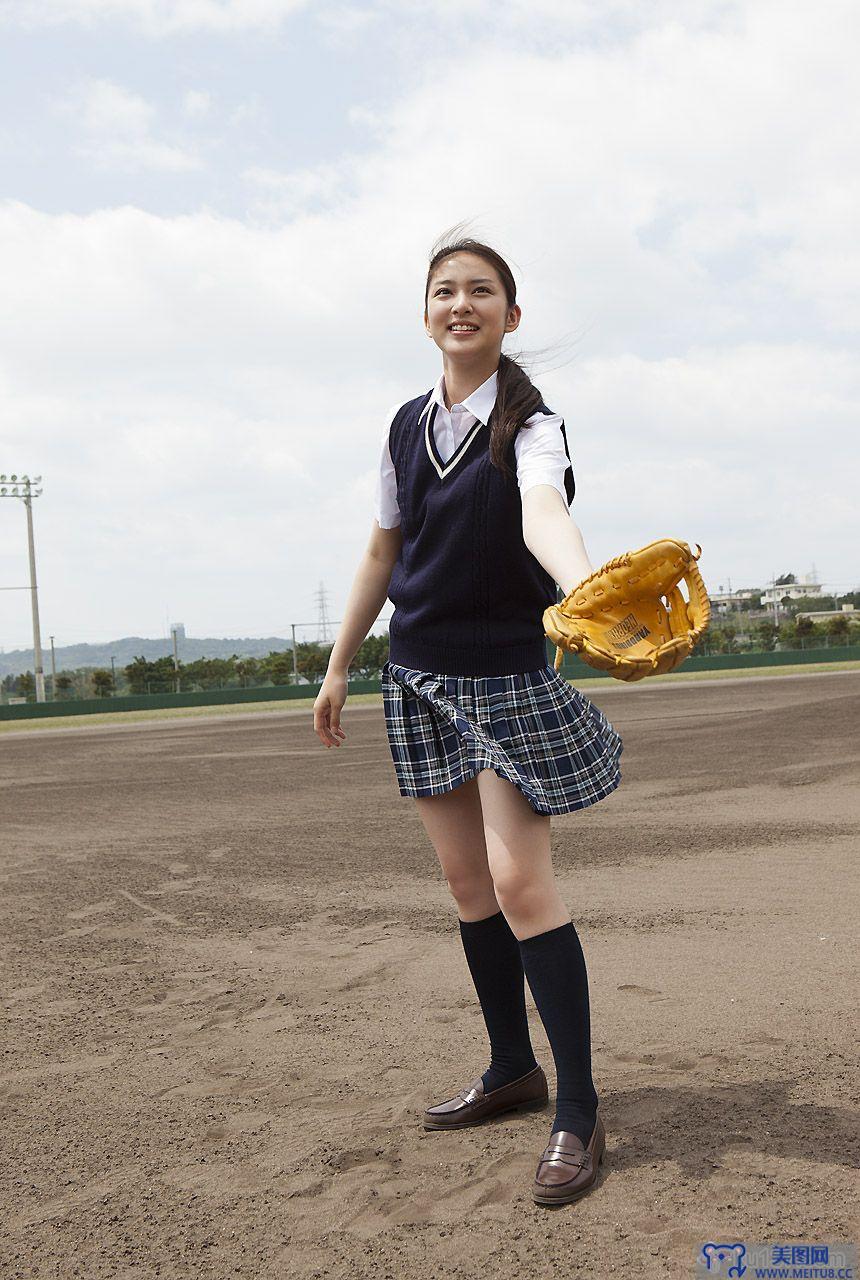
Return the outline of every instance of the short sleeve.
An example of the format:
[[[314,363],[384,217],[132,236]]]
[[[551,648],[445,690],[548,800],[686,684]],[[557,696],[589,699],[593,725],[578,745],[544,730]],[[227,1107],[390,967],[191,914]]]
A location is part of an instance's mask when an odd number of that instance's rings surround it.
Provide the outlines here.
[[[389,442],[390,429],[395,415],[404,402],[399,402],[389,410],[382,436],[377,472],[375,500],[375,515],[380,528],[384,529],[397,527],[402,519],[396,495],[396,475],[390,453]]]
[[[531,488],[539,484],[547,484],[557,488],[569,508],[575,494],[572,468],[566,445],[566,438],[563,420],[559,414],[538,412],[527,419],[527,429],[518,431],[514,441],[517,466],[517,479],[521,497]]]

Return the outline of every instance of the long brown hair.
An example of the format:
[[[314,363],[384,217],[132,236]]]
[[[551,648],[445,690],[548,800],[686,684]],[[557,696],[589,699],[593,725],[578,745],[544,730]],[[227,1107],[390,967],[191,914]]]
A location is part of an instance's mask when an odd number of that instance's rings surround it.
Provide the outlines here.
[[[535,413],[543,398],[518,359],[500,352],[495,406],[490,416],[490,460],[501,472],[516,482],[516,478],[507,461],[507,452],[519,428],[526,429],[526,420]],[[502,256],[489,245],[467,236],[449,238],[456,227],[445,232],[432,248],[425,287],[425,315],[432,275],[443,260],[458,252],[467,252],[479,256],[495,268],[505,292],[509,308],[516,304],[516,284],[509,266]]]

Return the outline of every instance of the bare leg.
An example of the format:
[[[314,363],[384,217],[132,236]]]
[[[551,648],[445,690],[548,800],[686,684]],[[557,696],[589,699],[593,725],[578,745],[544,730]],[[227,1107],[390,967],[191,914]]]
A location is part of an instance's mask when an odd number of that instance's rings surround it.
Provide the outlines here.
[[[500,911],[488,863],[481,800],[475,778],[449,792],[433,796],[416,798],[416,806],[427,834],[436,852],[444,875],[457,905],[459,918],[465,922],[483,919]]]
[[[521,792],[506,779],[487,769],[477,775],[482,811],[488,863],[497,899],[516,937],[522,940],[569,922],[571,918],[558,890],[552,865],[550,841],[550,816],[536,813]]]

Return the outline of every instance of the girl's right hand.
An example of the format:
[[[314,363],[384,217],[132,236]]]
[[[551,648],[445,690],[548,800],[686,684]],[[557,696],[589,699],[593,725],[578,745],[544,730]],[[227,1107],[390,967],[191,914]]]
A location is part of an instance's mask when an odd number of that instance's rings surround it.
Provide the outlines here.
[[[346,733],[340,726],[340,714],[347,697],[347,676],[329,672],[325,677],[313,706],[314,718],[314,729],[323,744],[328,747],[341,745],[340,739],[346,738]]]

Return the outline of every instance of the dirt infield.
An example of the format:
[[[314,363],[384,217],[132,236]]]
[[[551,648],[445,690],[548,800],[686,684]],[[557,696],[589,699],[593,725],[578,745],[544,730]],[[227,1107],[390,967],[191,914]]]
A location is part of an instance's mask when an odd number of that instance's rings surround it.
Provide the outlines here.
[[[598,806],[551,820],[556,867],[589,963],[595,1075],[608,1137],[600,1184],[580,1202],[554,1211],[533,1204],[529,1185],[552,1118],[552,1108],[445,1135],[420,1129],[422,1106],[450,1095],[487,1066],[485,1032],[459,940],[455,908],[413,805],[398,794],[379,704],[345,706],[346,746],[327,752],[313,733],[310,711],[4,734],[2,741],[3,1162],[0,1166],[0,1273],[5,1278],[351,1277],[690,1277],[702,1241],[857,1241],[856,886],[860,823],[860,673],[663,686],[657,681],[585,691],[623,734],[622,786]],[[534,1046],[553,1084],[552,1057],[530,997]]]

